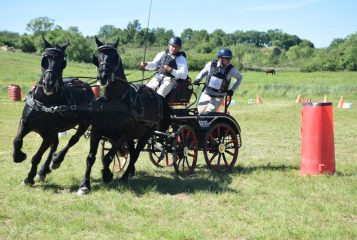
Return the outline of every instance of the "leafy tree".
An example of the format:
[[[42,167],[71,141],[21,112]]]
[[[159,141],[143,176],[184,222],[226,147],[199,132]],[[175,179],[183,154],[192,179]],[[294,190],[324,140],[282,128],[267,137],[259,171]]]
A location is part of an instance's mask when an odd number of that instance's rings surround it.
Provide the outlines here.
[[[128,40],[132,40],[134,38],[135,34],[141,31],[141,25],[138,19],[134,20],[133,22],[129,22],[126,29],[127,31],[126,30],[127,38]]]
[[[195,47],[195,50],[199,53],[211,53],[215,48],[215,46],[211,43],[203,43]]]
[[[173,36],[174,36],[174,34],[172,30],[166,30],[163,28],[157,28],[153,30],[153,32],[155,36],[155,44],[153,45],[160,46],[166,46],[168,44],[168,40]]]
[[[30,36],[26,35],[22,35],[24,36],[21,36],[20,43],[20,47],[19,45],[20,49],[24,52],[28,52],[31,53],[36,52],[36,48]]]
[[[314,45],[311,41],[307,40],[302,40],[299,44],[300,47],[314,48]]]
[[[186,28],[188,29],[184,29],[180,36],[183,41],[188,41],[192,39],[193,35],[193,30],[190,28]]]
[[[12,32],[8,31],[1,31],[0,34],[0,45],[5,45],[11,47],[17,47],[19,44],[20,39],[20,35],[17,33]]]
[[[105,25],[101,27],[100,28],[98,34],[99,37],[104,38],[108,38],[108,39],[114,35],[116,31],[116,29],[114,25]]]
[[[333,40],[330,44],[328,48],[333,48],[337,47],[345,42],[345,40],[340,38],[337,38]]]
[[[345,65],[345,69],[353,71],[357,71],[357,33],[347,37],[345,42],[343,45],[344,53],[344,57],[343,57]]]
[[[32,19],[27,25],[26,30],[31,31],[34,35],[43,34],[53,29],[54,25],[54,20],[47,17],[37,17],[39,18]]]

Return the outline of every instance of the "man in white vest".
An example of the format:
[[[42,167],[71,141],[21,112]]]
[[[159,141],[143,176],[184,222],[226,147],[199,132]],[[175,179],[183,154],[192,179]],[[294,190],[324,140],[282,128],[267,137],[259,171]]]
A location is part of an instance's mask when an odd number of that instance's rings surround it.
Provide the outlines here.
[[[223,101],[226,95],[233,96],[234,92],[239,86],[242,80],[242,74],[230,63],[233,56],[232,51],[227,48],[223,48],[218,51],[217,58],[219,59],[208,62],[205,66],[200,72],[193,83],[198,86],[203,77],[207,76],[206,85],[199,98],[198,102],[197,107],[199,114],[210,112],[217,111],[219,107]],[[232,77],[236,79],[234,83],[230,89],[230,82]]]

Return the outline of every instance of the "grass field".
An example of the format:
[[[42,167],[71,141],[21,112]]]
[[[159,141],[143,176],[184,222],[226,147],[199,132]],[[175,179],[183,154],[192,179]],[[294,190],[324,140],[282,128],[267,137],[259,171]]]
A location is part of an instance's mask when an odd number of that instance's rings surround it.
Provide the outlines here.
[[[26,92],[39,77],[39,57],[17,53],[0,53],[0,204],[0,239],[211,239],[357,239],[357,155],[355,150],[357,130],[357,91],[356,87],[357,73],[346,72],[334,73],[318,73],[278,72],[276,76],[267,76],[263,73],[243,72],[244,80],[234,99],[236,103],[230,110],[242,127],[243,146],[240,151],[237,165],[232,174],[215,174],[206,168],[202,152],[199,158],[199,165],[193,177],[183,180],[176,177],[173,168],[158,169],[150,162],[146,153],[142,153],[136,165],[137,175],[124,187],[117,179],[105,186],[101,181],[101,165],[99,155],[92,172],[92,194],[79,198],[75,193],[83,177],[89,141],[84,138],[70,150],[61,168],[51,173],[45,183],[38,183],[33,188],[20,185],[30,167],[31,158],[42,140],[33,132],[25,138],[23,150],[28,154],[28,159],[19,165],[12,161],[12,141],[15,136],[24,102],[10,102],[7,96],[7,86],[11,83],[19,83]],[[336,174],[332,176],[299,176],[301,106],[294,103],[298,93],[317,101],[322,100],[325,94],[334,104],[334,121]],[[69,63],[64,75],[95,75],[94,65]],[[354,104],[352,109],[338,109],[336,105],[341,95],[348,101]],[[257,94],[261,94],[263,105],[247,105],[248,98],[255,98]],[[60,138],[60,147],[65,145],[71,135],[71,131],[65,136]],[[141,79],[141,73],[133,72],[128,79]],[[191,73],[192,78],[197,74]]]

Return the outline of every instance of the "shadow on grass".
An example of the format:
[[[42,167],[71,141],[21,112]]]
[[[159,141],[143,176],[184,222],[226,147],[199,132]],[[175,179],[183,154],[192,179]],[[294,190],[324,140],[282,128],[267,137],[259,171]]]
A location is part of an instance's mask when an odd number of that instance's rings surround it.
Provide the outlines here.
[[[127,187],[133,192],[139,196],[151,191],[157,192],[163,194],[169,194],[174,195],[182,193],[191,194],[189,193],[201,192],[220,193],[225,192],[238,193],[238,191],[229,187],[229,185],[232,181],[232,177],[228,174],[214,174],[210,176],[205,175],[203,176],[198,173],[197,172],[194,176],[183,179],[177,177],[174,172],[171,177],[165,176],[160,176],[150,175],[145,172],[140,171],[136,173],[136,176],[129,180]],[[106,186],[110,189],[117,189],[119,185],[123,185],[120,179],[116,179]]]
[[[105,188],[109,190],[115,190],[119,192],[124,191],[131,191],[139,196],[143,195],[149,192],[157,192],[163,194],[169,194],[174,195],[182,193],[191,194],[189,193],[201,192],[220,193],[224,192],[239,193],[237,190],[229,187],[233,177],[241,175],[247,175],[262,171],[284,171],[299,170],[299,166],[277,165],[266,164],[266,165],[244,167],[240,166],[235,167],[231,173],[218,173],[209,170],[204,166],[199,166],[197,167],[193,176],[184,179],[180,178],[173,172],[168,174],[167,171],[162,171],[158,170],[155,174],[144,171],[137,171],[135,176],[131,178],[127,184],[122,182],[118,176],[114,176],[113,181],[108,184],[104,184],[100,178],[91,179],[92,191],[97,191],[100,189]],[[40,185],[41,188],[46,191],[52,191],[55,193],[61,193],[64,191],[75,192],[78,190],[80,183],[80,179],[71,179],[72,184],[70,186],[66,186],[53,183],[45,183]]]
[[[233,173],[237,175],[242,174],[248,175],[258,171],[284,171],[299,170],[299,168],[298,166],[280,165],[276,165],[266,164],[268,165],[252,166],[244,167],[238,166],[234,168]]]
[[[225,192],[238,193],[238,190],[228,187],[232,181],[232,175],[225,173],[215,173],[203,168],[198,168],[196,172],[193,176],[184,179],[180,178],[174,173],[167,174],[167,173],[158,172],[158,175],[154,175],[145,171],[137,171],[135,176],[130,179],[128,183],[122,182],[119,177],[114,176],[113,181],[108,184],[104,184],[101,178],[91,179],[92,191],[93,192],[103,188],[110,190],[115,190],[119,192],[128,190],[139,196],[146,194],[149,192],[157,192],[161,194],[169,194],[174,195],[183,193],[188,194],[198,192],[220,193]],[[54,183],[44,183],[37,186],[42,188],[45,191],[51,191],[55,193],[71,192],[75,192],[78,190],[80,183],[79,179],[72,179],[72,184],[68,186]]]

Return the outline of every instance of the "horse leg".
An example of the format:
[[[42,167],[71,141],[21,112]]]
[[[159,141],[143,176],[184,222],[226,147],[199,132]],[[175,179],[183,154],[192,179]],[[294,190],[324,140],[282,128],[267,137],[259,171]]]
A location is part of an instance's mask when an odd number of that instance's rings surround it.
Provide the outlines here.
[[[134,176],[135,172],[135,167],[133,163],[135,162],[137,157],[136,156],[136,150],[134,140],[127,141],[128,144],[129,154],[130,155],[128,167],[127,168],[120,180],[122,182],[127,183],[129,178],[129,177]]]
[[[102,178],[104,183],[108,183],[112,181],[113,177],[113,173],[111,172],[109,167],[116,153],[117,153],[124,143],[126,138],[127,137],[123,136],[119,138],[120,139],[112,143],[112,147],[104,157],[102,161],[103,166],[102,173]]]
[[[96,134],[92,131],[90,139],[90,150],[86,160],[86,169],[84,177],[81,185],[77,192],[77,195],[84,195],[90,192],[91,189],[90,180],[91,169],[95,162],[97,152],[99,143],[101,138],[100,138],[99,134]]]
[[[153,134],[155,130],[156,129],[152,128],[144,135],[140,138],[139,138],[136,146],[134,150],[133,143],[129,143],[129,149],[133,149],[130,152],[130,159],[129,164],[127,169],[123,175],[121,179],[123,182],[127,182],[130,176],[134,176],[135,174],[135,164],[138,158],[140,153],[145,146],[149,139]]]
[[[46,175],[50,173],[51,172],[50,167],[50,165],[52,158],[53,153],[56,151],[59,143],[58,135],[56,135],[50,147],[50,150],[47,158],[45,162],[42,166],[40,170],[37,174],[38,179],[41,181],[45,181],[46,177]]]
[[[13,153],[13,161],[17,163],[19,163],[25,160],[27,156],[24,152],[21,151],[21,149],[23,145],[23,139],[30,131],[26,125],[23,119],[21,119],[19,125],[17,134],[13,141],[13,148],[14,146]]]
[[[52,169],[56,169],[59,168],[64,159],[66,154],[70,148],[76,144],[79,140],[81,136],[85,133],[89,126],[89,124],[79,124],[78,128],[76,132],[71,138],[68,143],[60,152],[56,153],[53,154],[51,167]]]
[[[118,150],[118,149],[115,144],[112,144],[112,146],[110,150],[108,152],[104,157],[102,160],[103,167],[102,172],[102,179],[104,183],[108,183],[112,181],[113,177],[113,173],[111,172],[109,167],[115,155]]]
[[[28,174],[27,178],[24,179],[24,183],[27,185],[32,185],[35,183],[34,180],[37,171],[37,167],[41,160],[42,156],[47,149],[49,148],[53,141],[54,137],[55,136],[46,136],[44,137],[40,147],[31,160],[32,164],[31,168]]]

